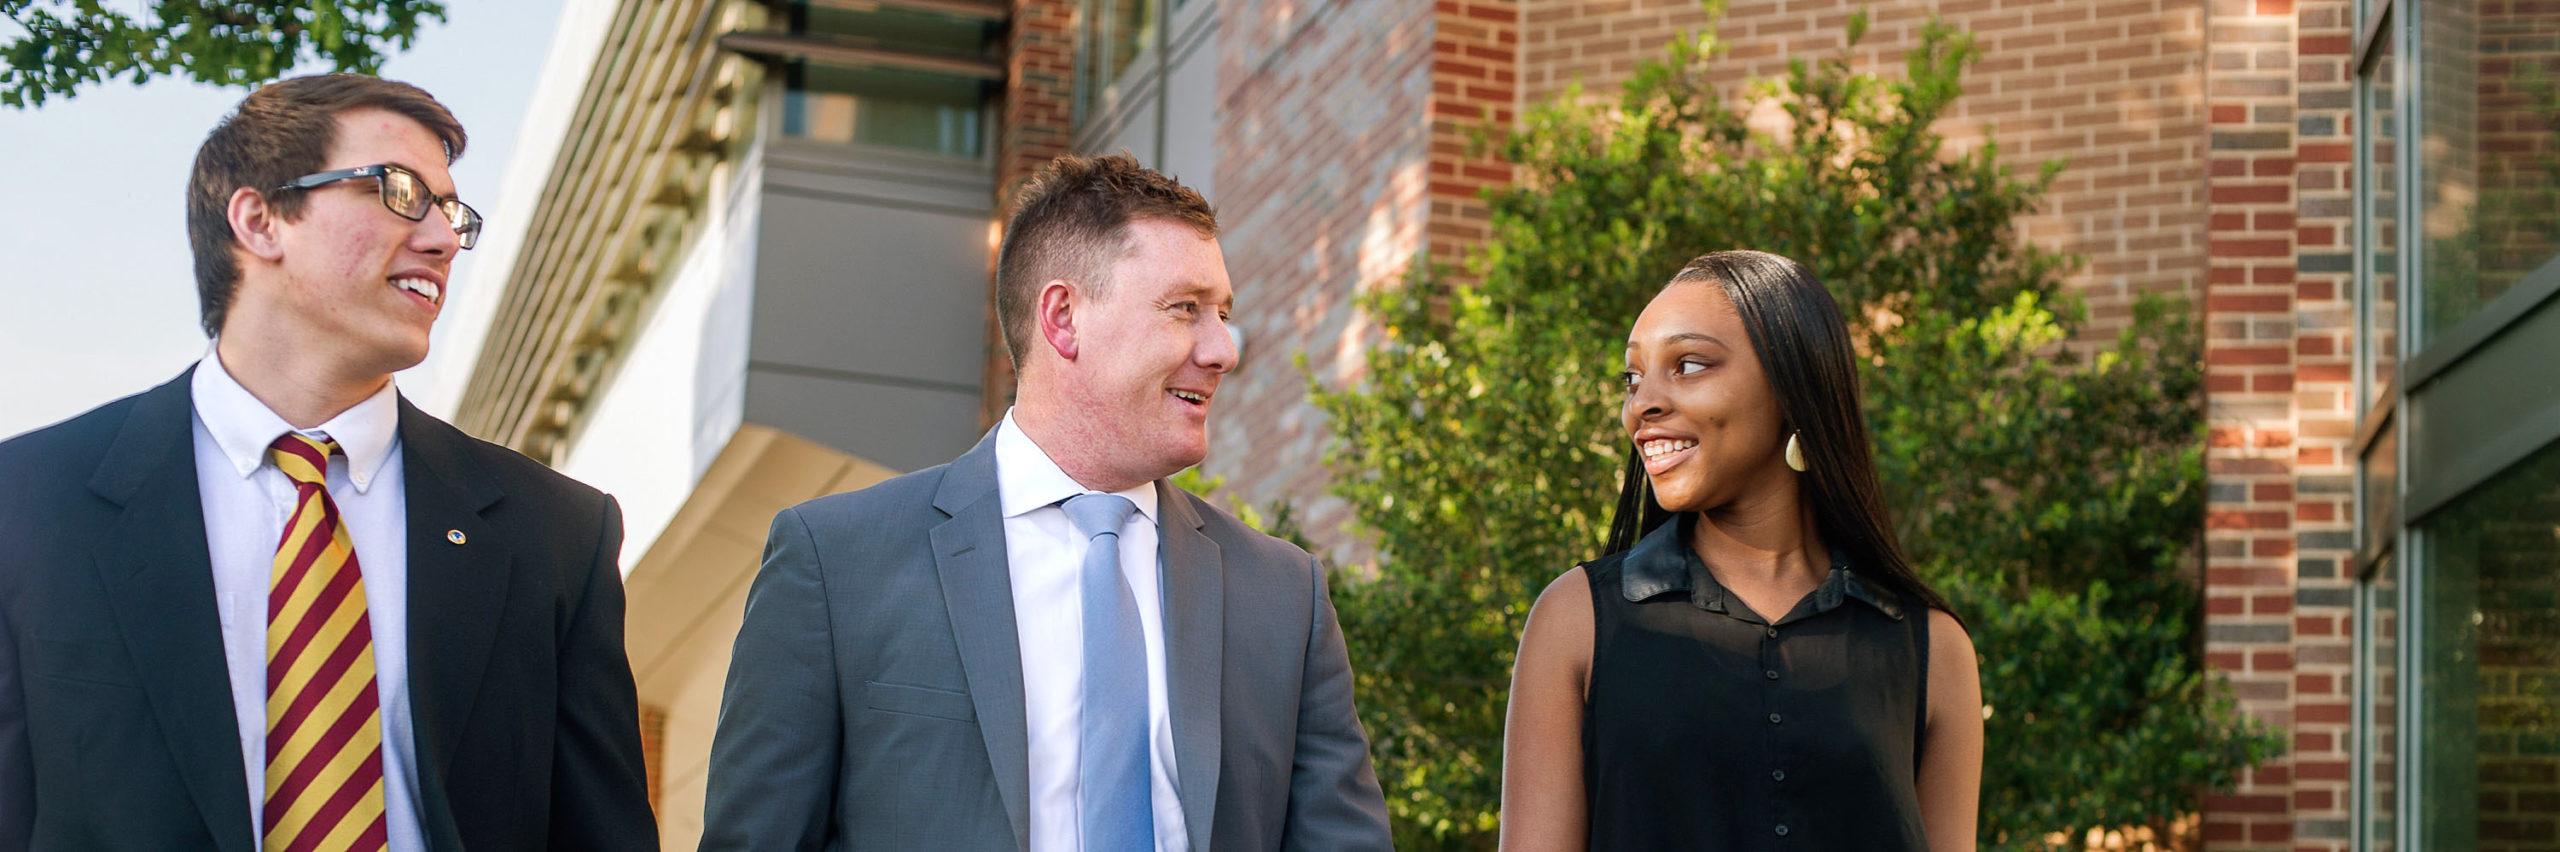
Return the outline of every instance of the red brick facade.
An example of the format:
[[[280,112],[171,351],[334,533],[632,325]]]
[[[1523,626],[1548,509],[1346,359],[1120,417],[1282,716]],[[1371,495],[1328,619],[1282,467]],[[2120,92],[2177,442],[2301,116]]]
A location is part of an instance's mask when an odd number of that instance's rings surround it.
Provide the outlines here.
[[[1231,3],[1220,20],[1215,183],[1231,276],[1238,290],[1237,324],[1247,342],[1243,362],[1222,384],[1208,470],[1256,505],[1287,499],[1312,529],[1330,530],[1349,518],[1346,507],[1324,490],[1329,475],[1320,462],[1328,433],[1305,394],[1307,378],[1296,362],[1331,383],[1355,377],[1372,337],[1356,311],[1356,293],[1401,282],[1424,247],[1444,253],[1483,235],[1477,189],[1509,177],[1465,156],[1467,128],[1486,119],[1510,120],[1515,110],[1517,19],[1508,1],[1378,3],[1349,0]]]
[[[2092,336],[2111,336],[2129,316],[2133,299],[2148,292],[2198,297],[2204,245],[2204,11],[2195,5],[2077,0],[1956,0],[1880,2],[1849,0],[1733,0],[1716,34],[1728,50],[1716,76],[1721,84],[1782,76],[1791,60],[1838,52],[1850,14],[1866,9],[1872,27],[1855,55],[1860,69],[1899,76],[1903,54],[1917,43],[1920,27],[1934,15],[1974,37],[1982,58],[1965,76],[1965,92],[1940,128],[1956,146],[1968,148],[1989,136],[2021,171],[2057,158],[2067,165],[2041,212],[2023,223],[2029,239],[2090,258],[2074,282],[2090,303]],[[1641,61],[1659,56],[1666,44],[1710,24],[1698,3],[1685,0],[1530,0],[1523,62],[1526,103],[1549,101],[1577,82],[1589,93],[1608,95]]]

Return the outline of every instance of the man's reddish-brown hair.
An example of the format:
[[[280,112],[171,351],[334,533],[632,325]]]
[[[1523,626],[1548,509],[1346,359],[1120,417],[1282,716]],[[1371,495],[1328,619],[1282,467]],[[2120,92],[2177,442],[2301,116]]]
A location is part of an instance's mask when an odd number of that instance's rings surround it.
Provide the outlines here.
[[[1008,353],[1019,370],[1033,339],[1033,316],[1040,287],[1050,280],[1073,281],[1087,298],[1102,299],[1108,290],[1111,264],[1130,250],[1130,223],[1142,220],[1163,220],[1183,224],[1206,238],[1218,235],[1215,213],[1203,197],[1174,178],[1144,166],[1124,153],[1096,157],[1069,155],[1056,158],[1025,186],[1007,223],[998,262],[996,306]]]

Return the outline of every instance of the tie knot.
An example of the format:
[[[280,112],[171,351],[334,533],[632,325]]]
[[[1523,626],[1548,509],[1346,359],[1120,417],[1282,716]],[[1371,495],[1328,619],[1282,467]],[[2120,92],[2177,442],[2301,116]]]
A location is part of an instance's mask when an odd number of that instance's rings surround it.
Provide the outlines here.
[[[1078,531],[1089,539],[1104,533],[1118,533],[1136,506],[1129,499],[1115,494],[1097,493],[1085,493],[1067,499],[1062,507]]]
[[[278,469],[299,485],[320,485],[325,487],[328,459],[340,450],[334,440],[311,438],[295,432],[287,432],[270,445],[269,452],[271,459]]]

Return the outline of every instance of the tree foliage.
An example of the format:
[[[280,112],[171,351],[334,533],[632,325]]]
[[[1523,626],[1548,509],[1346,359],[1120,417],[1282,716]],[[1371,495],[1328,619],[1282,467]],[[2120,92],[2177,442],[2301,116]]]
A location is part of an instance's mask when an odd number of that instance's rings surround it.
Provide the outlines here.
[[[123,76],[138,84],[163,75],[178,75],[217,85],[246,86],[276,79],[307,59],[326,61],[334,70],[375,73],[388,56],[411,46],[422,22],[445,20],[445,4],[436,0],[153,0],[142,14],[128,14],[98,0],[0,0],[0,9],[19,32],[1,32],[0,104],[21,108],[40,106],[50,97],[71,97],[85,87]]]
[[[1921,570],[1968,618],[1981,654],[1989,718],[1982,836],[1987,845],[2037,846],[2051,833],[2166,822],[2276,749],[2276,740],[2242,716],[2197,659],[2198,592],[2184,565],[2200,536],[2204,487],[2200,338],[2190,309],[2146,299],[2120,337],[2074,343],[2085,313],[2065,280],[2077,261],[2023,241],[2017,229],[2060,167],[2013,175],[1992,144],[1952,151],[1937,130],[1976,51],[1967,35],[1930,23],[1898,79],[1854,71],[1848,59],[1866,24],[1857,16],[1839,53],[1730,93],[1709,82],[1714,36],[1681,41],[1638,71],[1613,100],[1566,95],[1492,143],[1518,170],[1517,185],[1490,194],[1492,235],[1458,274],[1428,269],[1363,304],[1385,334],[1357,387],[1314,389],[1335,428],[1336,487],[1380,550],[1375,570],[1336,578],[1336,599],[1358,673],[1358,696],[1403,847],[1487,847],[1498,826],[1501,731],[1512,659],[1529,604],[1549,579],[1598,554],[1628,443],[1617,421],[1624,338],[1639,310],[1687,259],[1710,250],[1751,247],[1786,254],[1817,270],[1849,315],[1879,464],[1899,532]]]

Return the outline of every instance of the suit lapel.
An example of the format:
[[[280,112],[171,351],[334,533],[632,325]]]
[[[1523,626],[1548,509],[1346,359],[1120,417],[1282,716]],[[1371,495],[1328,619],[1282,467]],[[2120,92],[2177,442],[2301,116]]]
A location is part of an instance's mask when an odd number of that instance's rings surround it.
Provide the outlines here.
[[[935,507],[949,517],[932,529],[930,535],[940,586],[994,777],[1019,848],[1028,848],[1028,736],[1022,671],[995,465],[994,438],[992,433],[947,468],[935,496]]]
[[[405,485],[410,695],[420,773],[422,822],[428,834],[458,848],[458,833],[444,789],[463,723],[470,717],[508,599],[512,571],[510,543],[481,514],[504,496],[467,453],[465,435],[419,411],[402,399],[399,424]],[[452,532],[461,532],[461,545],[451,541]]]
[[[1209,849],[1221,769],[1223,641],[1223,550],[1203,532],[1203,523],[1186,492],[1160,481],[1157,486],[1163,521],[1159,524],[1168,687],[1180,798],[1192,849]]]
[[[90,483],[92,490],[124,508],[99,549],[97,565],[117,626],[124,639],[178,770],[220,849],[244,852],[252,847],[243,759],[234,715],[193,453],[191,371],[141,396]]]

